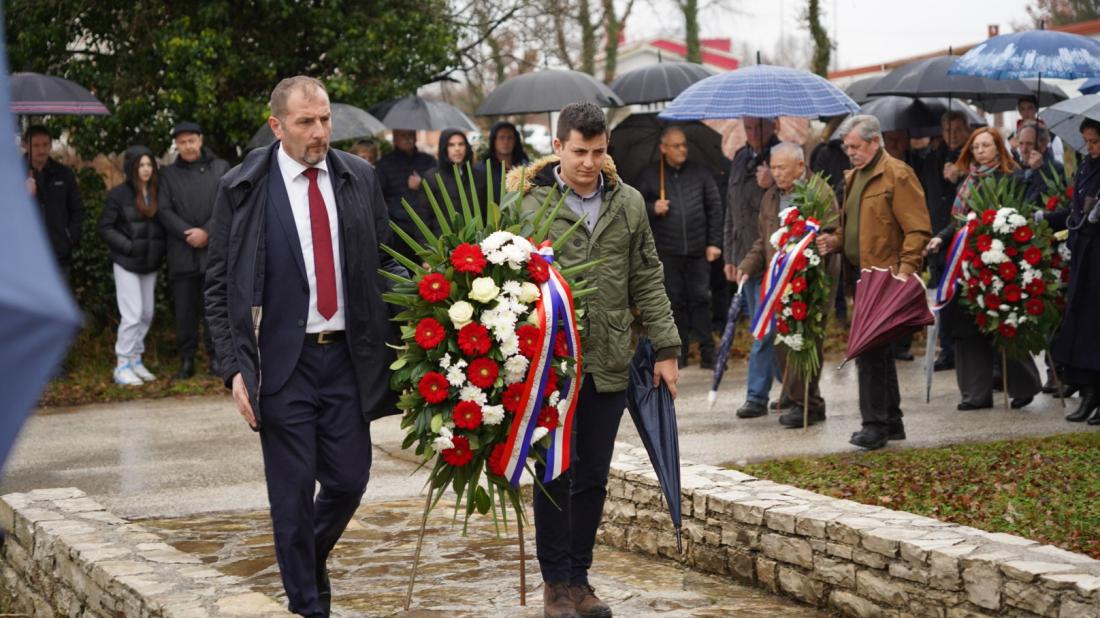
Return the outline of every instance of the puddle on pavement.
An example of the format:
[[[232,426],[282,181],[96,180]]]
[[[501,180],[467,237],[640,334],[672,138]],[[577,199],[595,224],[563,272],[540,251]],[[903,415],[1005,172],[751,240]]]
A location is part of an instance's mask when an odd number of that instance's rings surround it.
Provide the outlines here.
[[[534,529],[526,527],[526,608],[519,604],[519,551],[514,524],[498,539],[491,517],[472,518],[465,538],[460,524],[452,525],[453,504],[440,504],[429,519],[410,612],[402,611],[418,534],[422,505],[417,501],[363,505],[329,558],[334,618],[474,618],[537,618],[541,617],[542,583],[534,553]],[[782,616],[786,618],[829,618],[826,612],[676,565],[604,546],[597,546],[591,580],[601,597],[611,605],[616,615],[634,618],[748,618]],[[197,517],[141,521],[175,548],[195,555],[220,572],[237,576],[254,590],[286,602],[274,557],[269,515],[265,512],[211,514]]]

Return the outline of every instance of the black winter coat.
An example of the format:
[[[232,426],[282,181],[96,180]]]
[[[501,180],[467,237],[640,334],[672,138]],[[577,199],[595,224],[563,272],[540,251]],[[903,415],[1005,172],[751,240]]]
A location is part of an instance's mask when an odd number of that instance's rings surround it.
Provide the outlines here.
[[[938,234],[947,228],[955,226],[951,216],[951,211],[959,188],[966,179],[966,173],[960,173],[958,180],[954,184],[943,177],[944,165],[958,161],[959,151],[950,151],[945,143],[941,143],[937,148],[931,150],[922,158],[918,158],[916,168],[924,192],[933,234]],[[942,250],[938,253],[928,255],[928,266],[939,269],[945,265],[947,251]]]
[[[36,198],[39,205],[50,242],[58,262],[62,267],[71,264],[73,250],[79,245],[85,214],[85,208],[76,178],[70,168],[49,157],[42,171],[35,173],[36,185]]]
[[[722,219],[723,211],[721,199],[713,176],[707,168],[691,161],[686,161],[679,170],[666,163],[664,172],[665,198],[670,202],[668,212],[663,216],[655,213],[655,202],[661,198],[660,160],[646,166],[639,175],[640,181],[636,188],[644,199],[657,250],[659,256],[704,256],[708,246],[722,247]]]
[[[375,168],[378,181],[388,209],[389,217],[406,232],[415,231],[415,226],[405,210],[401,200],[406,200],[411,207],[416,207],[418,193],[408,189],[408,179],[415,170],[424,180],[428,177],[429,170],[438,165],[436,158],[426,153],[417,151],[412,157],[403,151],[395,149],[380,159]]]
[[[142,146],[135,146],[125,150],[124,163],[127,177],[126,181],[112,189],[107,195],[97,228],[97,232],[110,249],[112,260],[126,270],[138,274],[148,274],[158,270],[166,253],[166,231],[157,216],[147,217],[140,212],[135,205],[136,190],[131,175],[134,160],[143,155],[154,156],[150,150]]]
[[[278,142],[250,152],[243,163],[229,171],[220,181],[215,202],[206,284],[206,314],[227,388],[231,388],[234,375],[241,372],[258,423],[263,421],[258,397],[262,368],[255,321],[262,315],[265,255],[264,242],[270,160],[282,143]],[[405,269],[379,247],[390,242],[389,220],[373,166],[357,156],[331,149],[327,156],[327,166],[333,178],[343,254],[345,328],[359,387],[361,411],[367,421],[397,413],[395,392],[389,389],[390,365],[397,357],[387,343],[398,343],[390,320],[398,311],[381,299],[394,285],[377,273],[380,268],[407,278]]]
[[[173,279],[204,274],[206,267],[208,246],[197,250],[186,242],[185,229],[200,228],[210,234],[214,200],[219,180],[231,168],[227,162],[216,157],[209,148],[203,147],[200,157],[195,162],[188,162],[180,158],[160,171],[158,195],[159,217],[168,234],[168,274]]]
[[[442,132],[440,136],[440,155],[445,162],[427,171],[419,188],[416,202],[409,204],[416,209],[417,213],[437,236],[441,230],[427,193],[429,188],[443,213],[447,212],[444,199],[439,186],[439,179],[442,179],[444,189],[449,197],[457,212],[462,212],[459,190],[459,179],[462,184],[462,192],[472,209],[473,201],[468,176],[472,172],[478,204],[482,217],[486,215],[489,196],[486,188],[484,167],[479,167],[472,165],[473,154],[468,141],[466,141],[466,158],[459,166],[459,177],[455,177],[455,164],[447,159],[446,144],[456,134],[466,139],[461,131],[449,129]],[[471,171],[467,170],[468,163]]]
[[[825,142],[819,143],[812,151],[809,161],[809,166],[811,173],[821,172],[836,196],[843,196],[845,189],[845,172],[852,168],[851,162],[844,149],[841,139],[832,139]]]
[[[1042,195],[1049,192],[1044,176],[1052,181],[1059,177],[1064,175],[1064,166],[1054,158],[1052,149],[1048,148],[1043,155],[1043,165],[1036,171],[1025,165],[1018,168],[1013,172],[1018,181],[1025,187],[1024,201],[1040,208],[1044,206]]]

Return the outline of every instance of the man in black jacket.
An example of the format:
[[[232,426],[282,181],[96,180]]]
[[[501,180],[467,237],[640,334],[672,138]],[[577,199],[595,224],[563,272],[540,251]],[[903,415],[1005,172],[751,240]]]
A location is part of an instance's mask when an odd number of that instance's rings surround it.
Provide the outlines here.
[[[194,357],[198,348],[199,324],[203,314],[206,263],[214,201],[219,180],[229,169],[228,163],[216,157],[210,149],[203,146],[202,127],[195,122],[182,122],[173,129],[172,133],[179,155],[175,162],[161,170],[159,185],[159,218],[168,233],[168,268],[175,308],[177,339],[181,361],[181,369],[171,378],[171,383],[194,376]],[[221,375],[209,328],[204,326],[204,340],[212,375]]]
[[[379,159],[375,169],[388,210],[390,218],[405,232],[415,239],[421,239],[421,234],[403,206],[403,200],[415,208],[417,204],[417,194],[421,184],[430,169],[438,165],[436,158],[418,150],[416,140],[416,131],[405,129],[393,129],[393,150]],[[414,262],[420,260],[406,243],[397,238],[394,248]]]
[[[1022,165],[1013,172],[1020,183],[1026,187],[1024,198],[1026,202],[1041,208],[1045,206],[1041,197],[1050,191],[1046,180],[1054,181],[1059,177],[1064,176],[1064,166],[1056,160],[1050,147],[1051,135],[1048,129],[1035,121],[1025,121],[1017,131],[1018,145]]]
[[[370,421],[396,412],[397,394],[389,387],[395,353],[386,343],[399,343],[390,319],[394,315],[381,296],[392,288],[379,269],[407,277],[405,269],[379,247],[390,240],[389,220],[374,168],[360,157],[329,148],[332,110],[322,82],[300,75],[281,81],[272,93],[270,125],[279,142],[254,151],[220,181],[215,202],[207,278],[206,309],[226,386],[231,388],[239,412],[260,437],[272,516],[276,555],[291,612],[310,618],[327,617],[331,598],[326,560],[360,503],[368,481],[371,461]]]
[[[688,161],[688,145],[686,135],[674,126],[663,130],[660,144],[663,160],[649,165],[643,170],[638,189],[645,201],[657,251],[664,269],[664,282],[682,344],[680,366],[686,366],[688,346],[692,332],[699,342],[700,366],[705,369],[714,369],[714,347],[710,315],[710,264],[721,256],[723,213],[721,198],[712,175],[704,166]]]
[[[28,160],[28,172],[27,187],[29,192],[36,197],[55,256],[65,278],[69,278],[73,250],[79,245],[85,216],[85,208],[76,178],[71,169],[51,158],[52,137],[48,130],[40,125],[32,125],[25,131],[24,144]]]

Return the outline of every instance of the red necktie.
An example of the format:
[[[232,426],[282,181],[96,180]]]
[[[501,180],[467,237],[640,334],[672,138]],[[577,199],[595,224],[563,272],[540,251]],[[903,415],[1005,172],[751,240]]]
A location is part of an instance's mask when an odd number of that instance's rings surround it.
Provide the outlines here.
[[[317,181],[318,168],[309,168],[301,173],[309,180],[308,194],[314,257],[317,297],[317,309],[326,320],[331,319],[338,309],[333,250],[328,215],[324,200]]]

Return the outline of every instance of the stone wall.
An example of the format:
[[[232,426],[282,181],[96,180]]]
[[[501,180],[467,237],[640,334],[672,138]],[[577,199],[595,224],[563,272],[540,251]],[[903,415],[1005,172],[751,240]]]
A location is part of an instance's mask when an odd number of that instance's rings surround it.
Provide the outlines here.
[[[679,554],[666,503],[644,449],[620,443],[621,456],[612,466],[608,497],[598,538],[603,543],[646,554],[669,558],[701,570],[722,575],[858,618],[976,618],[988,616],[1067,618],[1100,618],[1100,561],[1009,534],[987,532],[898,511],[833,498],[713,466],[682,463],[683,554]]]
[[[193,618],[246,616],[272,618],[290,618],[291,614],[271,598],[252,592],[237,579],[205,566],[199,558],[179,551],[142,526],[118,518],[74,488],[36,490],[26,493],[5,495],[0,500],[0,524],[8,533],[0,552],[0,588],[15,600],[16,610],[37,618]]]

